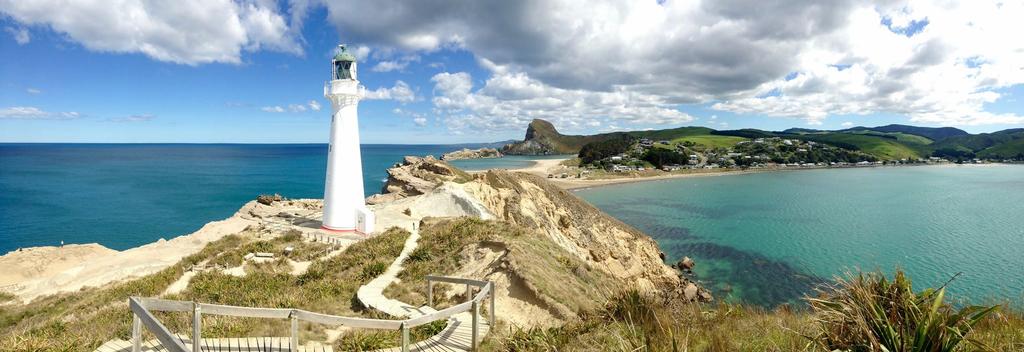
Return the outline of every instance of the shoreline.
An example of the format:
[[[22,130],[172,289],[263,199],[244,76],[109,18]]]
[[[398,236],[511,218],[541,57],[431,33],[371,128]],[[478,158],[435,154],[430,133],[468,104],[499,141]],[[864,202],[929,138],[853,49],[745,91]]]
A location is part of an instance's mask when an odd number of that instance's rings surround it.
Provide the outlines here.
[[[625,184],[689,178],[727,176],[780,172],[839,169],[857,169],[890,167],[961,166],[971,166],[986,167],[1000,165],[1017,165],[1009,163],[963,164],[947,163],[941,164],[908,164],[895,166],[891,165],[848,166],[838,167],[824,166],[751,169],[712,169],[712,171],[699,172],[669,173],[647,176],[609,178],[603,179],[549,178],[547,180],[564,189],[574,191]],[[546,178],[550,170],[558,166],[562,162],[569,159],[539,159],[529,160],[534,163],[527,167],[508,169],[508,171],[523,172]],[[488,170],[478,170],[470,173],[484,172]]]

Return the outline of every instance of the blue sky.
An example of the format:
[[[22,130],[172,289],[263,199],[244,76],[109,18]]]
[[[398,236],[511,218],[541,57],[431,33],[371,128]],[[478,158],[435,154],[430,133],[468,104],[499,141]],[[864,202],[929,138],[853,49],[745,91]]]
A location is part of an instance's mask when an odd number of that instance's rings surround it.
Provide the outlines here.
[[[339,40],[361,50],[360,81],[379,98],[360,102],[360,126],[363,143],[438,143],[483,142],[522,138],[527,122],[536,116],[550,120],[565,133],[589,133],[696,125],[722,129],[755,128],[774,130],[796,127],[831,129],[899,123],[927,126],[954,126],[976,133],[1022,126],[1024,68],[1019,67],[1019,40],[983,46],[970,36],[953,37],[956,9],[928,6],[884,8],[875,5],[832,9],[845,21],[819,33],[754,33],[760,24],[771,27],[771,13],[760,14],[749,26],[706,38],[682,35],[691,29],[680,23],[707,21],[691,30],[702,35],[727,22],[735,13],[708,7],[675,9],[672,1],[630,6],[611,1],[608,5],[623,16],[609,16],[607,11],[574,11],[577,20],[613,27],[614,35],[558,26],[567,19],[554,18],[542,29],[522,12],[471,8],[441,9],[433,16],[395,4],[247,1],[219,4],[239,9],[240,20],[260,9],[272,19],[267,26],[240,27],[248,37],[209,50],[207,32],[159,6],[128,0],[150,14],[151,20],[174,30],[168,35],[121,33],[116,25],[106,34],[45,14],[47,1],[30,4],[0,2],[0,142],[149,142],[324,143],[328,137],[330,105],[322,96],[322,85],[329,75],[329,61]],[[977,35],[989,34],[1018,22],[994,17],[973,20],[994,23]],[[514,6],[573,8],[572,0],[508,5]],[[1015,9],[996,6],[992,12],[974,11],[973,16],[995,16]],[[813,24],[819,11],[803,17],[795,12],[793,19]],[[627,19],[647,18],[642,27]],[[564,37],[600,38],[563,41]]]

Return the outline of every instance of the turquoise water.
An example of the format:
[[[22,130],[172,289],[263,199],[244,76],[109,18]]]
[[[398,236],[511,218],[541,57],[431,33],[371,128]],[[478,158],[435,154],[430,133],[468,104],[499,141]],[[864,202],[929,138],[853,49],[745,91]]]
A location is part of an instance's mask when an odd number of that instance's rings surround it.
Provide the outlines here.
[[[291,198],[322,198],[327,148],[325,144],[293,145],[114,144],[0,144],[0,254],[22,247],[48,245],[97,242],[114,249],[124,249],[193,232],[208,222],[229,217],[242,205],[262,193],[278,193]],[[408,155],[435,155],[473,145],[362,145],[365,191],[367,195],[379,192],[386,177],[386,168]],[[524,162],[514,158],[503,164],[501,159],[487,161],[488,167],[514,167]]]
[[[905,269],[918,287],[942,285],[959,271],[963,273],[948,287],[951,295],[975,302],[1008,301],[1018,304],[1024,300],[1024,166],[995,165],[987,166],[941,166],[816,170],[677,179],[611,186],[578,191],[578,195],[617,218],[655,237],[671,263],[686,255],[696,259],[696,276],[715,291],[717,297],[766,306],[795,301],[819,283],[852,268],[891,270],[897,267]]]

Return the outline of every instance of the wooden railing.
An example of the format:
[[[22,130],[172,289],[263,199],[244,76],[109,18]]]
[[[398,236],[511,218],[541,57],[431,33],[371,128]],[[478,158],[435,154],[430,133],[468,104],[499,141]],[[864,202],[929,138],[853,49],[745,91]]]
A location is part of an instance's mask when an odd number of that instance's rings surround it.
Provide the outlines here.
[[[372,319],[337,316],[311,312],[299,309],[244,307],[138,297],[129,297],[129,305],[133,314],[132,337],[132,352],[141,352],[143,326],[155,336],[168,351],[173,352],[201,351],[201,320],[203,314],[223,316],[277,319],[291,319],[290,347],[293,352],[298,350],[298,322],[302,321],[331,326],[345,326],[356,328],[401,331],[401,347],[403,352],[409,351],[409,329],[453,316],[468,311],[472,311],[472,349],[476,350],[479,344],[479,312],[481,303],[485,298],[490,297],[490,316],[489,323],[493,326],[495,318],[494,282],[439,276],[427,276],[428,288],[428,305],[433,306],[433,285],[438,282],[466,285],[467,298],[466,302],[432,313],[403,320]],[[192,325],[191,348],[187,347],[158,320],[151,314],[155,311],[166,312],[192,312]],[[478,288],[478,292],[472,296],[472,287]]]

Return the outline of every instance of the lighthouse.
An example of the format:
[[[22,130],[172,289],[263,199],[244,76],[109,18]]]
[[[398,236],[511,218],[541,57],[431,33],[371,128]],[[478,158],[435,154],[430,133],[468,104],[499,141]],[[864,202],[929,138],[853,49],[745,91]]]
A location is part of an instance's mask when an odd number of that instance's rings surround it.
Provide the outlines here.
[[[357,64],[355,58],[347,49],[345,45],[339,45],[338,52],[332,59],[331,80],[325,83],[324,96],[331,102],[332,114],[324,199],[322,228],[329,231],[350,232],[368,234],[373,232],[374,222],[374,214],[366,206],[364,197],[363,180],[358,123],[357,105],[363,94],[363,89],[357,78]]]

